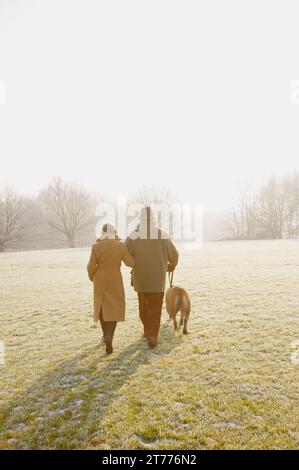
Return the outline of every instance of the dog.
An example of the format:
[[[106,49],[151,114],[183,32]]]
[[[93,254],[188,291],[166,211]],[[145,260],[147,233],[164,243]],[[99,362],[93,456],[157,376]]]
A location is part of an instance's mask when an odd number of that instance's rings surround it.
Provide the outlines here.
[[[187,326],[191,310],[191,302],[188,293],[184,288],[172,285],[173,277],[173,272],[170,274],[169,272],[169,278],[170,286],[166,293],[166,309],[169,315],[169,319],[173,320],[174,327],[175,331],[178,327],[178,324],[176,318],[177,313],[180,312],[180,321],[179,325],[183,327],[183,334],[188,334]]]

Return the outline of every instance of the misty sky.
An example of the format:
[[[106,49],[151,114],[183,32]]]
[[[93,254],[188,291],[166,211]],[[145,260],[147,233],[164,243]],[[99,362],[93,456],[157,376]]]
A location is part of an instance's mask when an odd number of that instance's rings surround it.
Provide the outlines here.
[[[299,105],[292,104],[290,87],[292,82],[299,79],[299,4],[297,0],[205,1],[51,0],[0,0],[0,81],[5,87],[4,103],[0,104],[0,184],[11,183],[25,193],[35,193],[55,175],[87,185],[104,194],[114,196],[133,192],[144,184],[155,184],[170,188],[183,200],[203,203],[209,208],[230,206],[238,182],[248,178],[259,182],[269,175],[280,174],[299,168]]]

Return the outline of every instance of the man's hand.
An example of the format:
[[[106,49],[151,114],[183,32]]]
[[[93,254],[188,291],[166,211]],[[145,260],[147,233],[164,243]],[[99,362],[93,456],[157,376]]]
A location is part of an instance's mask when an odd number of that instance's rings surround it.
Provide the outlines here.
[[[175,268],[173,267],[174,266],[170,264],[172,263],[168,263],[167,270],[167,272],[173,272]]]

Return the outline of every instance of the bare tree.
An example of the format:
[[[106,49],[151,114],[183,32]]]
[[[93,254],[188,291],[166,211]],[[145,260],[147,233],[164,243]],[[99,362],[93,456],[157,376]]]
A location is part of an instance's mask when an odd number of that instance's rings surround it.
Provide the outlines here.
[[[299,235],[299,173],[295,173],[284,178],[278,178],[274,177],[270,178],[266,184],[260,188],[259,192],[255,195],[252,193],[251,188],[248,184],[244,185],[240,192],[238,203],[232,211],[228,219],[230,230],[234,239],[245,239],[264,238],[280,239],[287,235],[289,239]]]
[[[258,210],[257,219],[264,238],[281,239],[283,236],[283,231],[285,223],[285,192],[282,183],[276,178],[274,177],[269,180],[267,184],[261,188],[260,194],[258,198]]]
[[[0,252],[5,251],[6,247],[14,244],[23,237],[29,225],[28,217],[27,219],[26,215],[27,203],[26,199],[16,193],[15,189],[7,188],[0,193]]]
[[[255,198],[255,194],[253,190],[252,182],[247,182],[244,186],[243,194],[243,198],[245,211],[245,215],[246,235],[248,239],[256,239],[256,212],[257,210]]]
[[[286,229],[288,238],[293,238],[298,235],[299,229],[299,173],[295,172],[295,173],[286,176],[283,180],[283,188],[285,196],[285,215]]]
[[[136,194],[131,197],[129,202],[134,203],[141,204],[145,206],[150,205],[153,209],[154,214],[160,226],[172,235],[174,220],[177,214],[176,214],[174,206],[175,200],[173,193],[169,190],[152,185],[142,187]]]
[[[239,187],[238,196],[238,201],[236,205],[232,209],[229,214],[228,225],[234,239],[240,239],[238,240],[249,239],[254,239],[256,235],[256,207],[254,194],[252,189],[252,185],[250,182],[246,182],[241,186]]]
[[[170,204],[174,201],[174,197],[171,191],[168,189],[158,187],[158,186],[151,185],[149,186],[144,186],[133,196],[133,200],[141,204],[148,205],[153,205],[157,204],[157,205],[165,203],[166,204]]]
[[[46,209],[46,219],[48,224],[58,232],[64,235],[68,242],[69,247],[74,247],[77,239],[78,235],[95,223],[95,209],[96,201],[94,195],[75,183],[68,183],[64,182],[59,178],[55,178],[49,185],[49,186],[40,193],[40,197]]]
[[[240,214],[238,205],[229,211],[228,216],[228,228],[231,233],[232,238],[235,240],[239,240],[243,239],[243,230],[242,226],[243,224],[243,220],[242,211],[241,214]]]

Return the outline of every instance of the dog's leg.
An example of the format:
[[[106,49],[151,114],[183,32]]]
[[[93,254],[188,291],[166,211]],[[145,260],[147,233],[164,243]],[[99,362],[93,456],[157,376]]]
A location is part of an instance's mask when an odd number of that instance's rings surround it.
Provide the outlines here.
[[[180,321],[179,325],[182,326],[183,324],[183,313],[181,310],[180,315]]]
[[[183,334],[187,334],[188,333],[187,329],[187,325],[189,317],[189,314],[185,313],[183,324],[184,324],[183,330]]]
[[[174,328],[176,331],[178,327],[176,317],[173,317]]]

